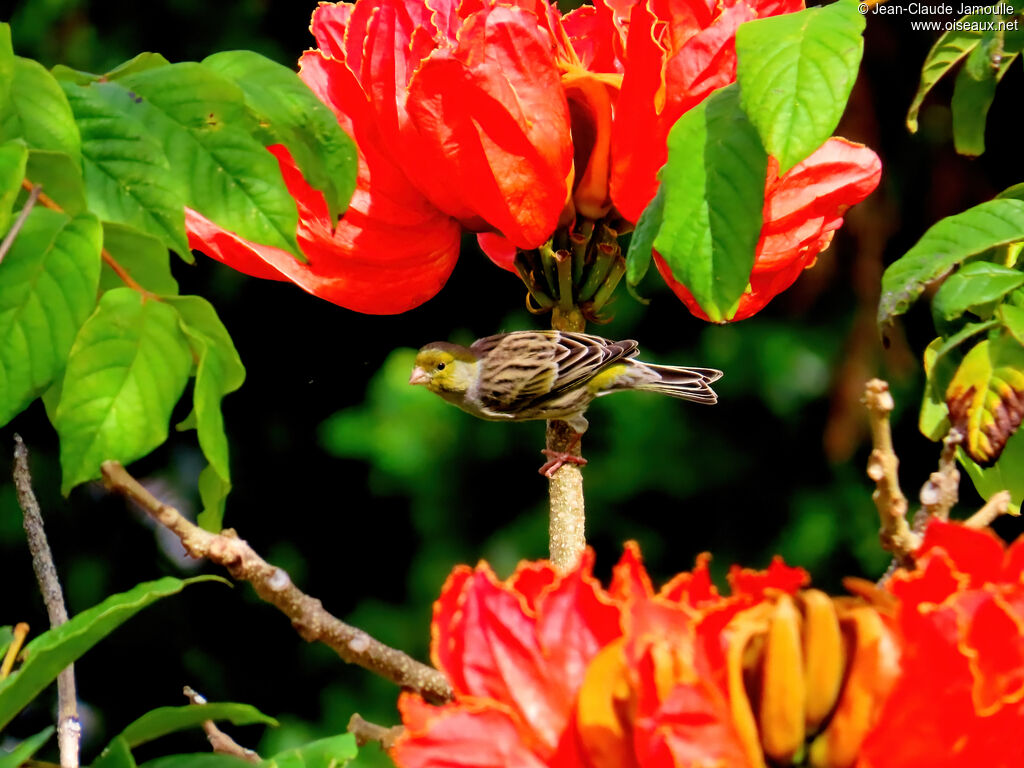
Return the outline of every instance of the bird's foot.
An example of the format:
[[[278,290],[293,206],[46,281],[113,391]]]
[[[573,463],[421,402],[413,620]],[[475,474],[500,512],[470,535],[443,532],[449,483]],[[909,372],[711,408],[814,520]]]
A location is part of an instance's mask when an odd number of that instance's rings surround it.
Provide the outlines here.
[[[580,455],[565,451],[557,451],[545,449],[540,452],[551,459],[539,468],[539,473],[549,478],[553,477],[557,470],[567,463],[573,464],[577,466],[584,466],[589,462]]]

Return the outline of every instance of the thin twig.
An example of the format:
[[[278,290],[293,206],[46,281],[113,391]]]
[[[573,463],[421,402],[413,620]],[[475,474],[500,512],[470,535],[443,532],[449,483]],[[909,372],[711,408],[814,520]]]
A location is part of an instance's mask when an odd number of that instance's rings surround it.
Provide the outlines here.
[[[910,556],[920,545],[920,536],[912,531],[906,519],[908,502],[900,488],[898,480],[898,459],[893,448],[889,416],[895,406],[887,383],[879,379],[873,379],[866,383],[864,402],[867,408],[874,447],[867,464],[867,474],[877,485],[872,497],[878,510],[881,524],[880,537],[883,547],[894,554],[896,560],[902,565],[910,563]]]
[[[1007,490],[1003,490],[996,493],[987,501],[985,505],[964,522],[965,527],[976,529],[986,528],[1000,516],[1009,512],[1011,493]]]
[[[201,724],[214,753],[230,755],[252,763],[261,763],[262,759],[255,751],[241,746],[230,736],[224,732],[211,720],[206,720]],[[208,700],[189,686],[184,686],[183,693],[193,705],[205,705]]]
[[[354,713],[350,719],[346,730],[355,736],[356,745],[361,747],[370,742],[378,742],[385,751],[391,748],[404,731],[404,727],[400,725],[389,727],[385,727],[365,720],[358,713]]]
[[[930,518],[948,520],[950,511],[957,501],[960,476],[956,462],[956,449],[963,439],[963,434],[954,426],[943,440],[943,449],[940,456],[938,471],[931,474],[929,479],[922,488],[919,496],[922,507],[915,519],[914,530],[920,534]]]
[[[187,553],[194,558],[206,558],[226,568],[233,578],[250,582],[263,600],[273,605],[290,618],[295,629],[308,642],[319,641],[331,648],[346,662],[357,664],[390,680],[403,688],[417,692],[432,703],[442,703],[453,698],[452,689],[443,673],[414,659],[403,652],[385,645],[365,632],[341,621],[325,610],[320,600],[305,594],[293,584],[287,572],[266,562],[230,528],[216,535],[200,528],[183,517],[176,509],[159,501],[116,461],[106,461],[101,468],[106,487],[138,503],[152,519],[172,532],[180,539]]]
[[[41,186],[35,185],[30,188],[28,197],[25,204],[8,232],[0,244],[0,262],[2,262],[24,224],[29,214],[35,205],[41,193]]]
[[[47,610],[51,627],[56,628],[67,622],[68,617],[59,580],[45,533],[39,505],[32,488],[27,449],[20,435],[15,434],[14,467],[13,476],[35,572]],[[69,664],[58,674],[58,720],[57,727],[60,758],[62,768],[78,768],[81,727],[78,717],[73,665]]]
[[[9,676],[18,655],[23,646],[29,632],[29,625],[24,622],[20,622],[14,626],[12,634],[13,636],[0,665],[0,682]]]
[[[578,466],[566,462],[549,477],[550,514],[549,519],[549,557],[554,568],[561,574],[573,570],[579,563],[586,546],[585,531],[585,509],[582,474]],[[561,421],[548,421],[546,432],[546,448],[547,452],[562,453],[570,450],[579,456],[580,442],[573,428]],[[552,325],[555,330],[579,332],[585,331],[585,320],[578,309],[569,313],[553,312]]]

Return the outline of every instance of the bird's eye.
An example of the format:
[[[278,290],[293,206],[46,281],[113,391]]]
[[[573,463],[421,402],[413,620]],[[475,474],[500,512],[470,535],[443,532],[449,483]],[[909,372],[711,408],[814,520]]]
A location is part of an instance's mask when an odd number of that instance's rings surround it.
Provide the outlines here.
[[[436,370],[441,371],[445,369],[446,365],[444,362],[439,362],[436,366]]]

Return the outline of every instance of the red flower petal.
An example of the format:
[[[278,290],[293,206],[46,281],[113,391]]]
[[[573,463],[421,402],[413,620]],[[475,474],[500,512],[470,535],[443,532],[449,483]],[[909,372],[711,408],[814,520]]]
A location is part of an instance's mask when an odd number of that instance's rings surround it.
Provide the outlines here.
[[[618,563],[614,568],[609,592],[614,599],[624,602],[643,599],[652,596],[654,592],[649,576],[644,568],[638,544],[634,541],[629,541],[625,544],[623,553]]]
[[[937,550],[941,550],[947,554],[956,570],[969,576],[969,587],[976,587],[988,582],[1001,581],[1002,567],[1004,556],[1004,544],[990,529],[974,530],[959,524],[934,520],[927,527],[922,544],[915,556],[919,560],[927,560]]]
[[[810,584],[810,576],[804,568],[787,566],[780,556],[775,556],[767,570],[759,571],[732,566],[727,577],[734,596],[748,596],[761,600],[766,590],[774,589],[793,594],[800,588]]]

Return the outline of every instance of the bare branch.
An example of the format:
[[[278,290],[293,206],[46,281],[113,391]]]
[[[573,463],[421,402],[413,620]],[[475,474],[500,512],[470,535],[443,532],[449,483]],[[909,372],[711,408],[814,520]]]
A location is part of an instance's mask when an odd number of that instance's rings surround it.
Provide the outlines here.
[[[225,733],[210,719],[202,722],[202,727],[207,736],[209,742],[214,753],[230,755],[244,760],[251,763],[261,763],[262,759],[255,751],[241,746],[231,737]],[[208,700],[189,686],[184,686],[183,693],[193,705],[205,705]]]
[[[378,742],[385,751],[391,748],[404,731],[404,726],[384,727],[365,720],[357,713],[353,713],[346,729],[355,736],[357,746],[361,747],[370,742]]]
[[[899,462],[893,447],[890,424],[890,414],[895,406],[887,383],[879,379],[873,379],[866,383],[864,402],[868,411],[874,449],[870,456],[867,467],[867,474],[877,485],[872,497],[878,510],[881,524],[880,537],[882,546],[893,553],[900,565],[909,563],[911,553],[917,549],[920,543],[920,536],[912,531],[907,521],[908,502],[899,486],[898,475]]]
[[[39,505],[33,490],[28,461],[28,452],[20,435],[15,434],[15,459],[13,476],[34,568],[52,628],[56,628],[67,622],[68,617],[59,580],[45,533]],[[78,717],[73,664],[69,665],[58,674],[58,719],[57,726],[61,768],[78,768],[81,727]]]
[[[996,493],[987,501],[985,505],[964,522],[964,526],[975,529],[981,529],[987,527],[1000,516],[1009,512],[1011,493],[1007,490],[1003,490]]]
[[[2,262],[24,224],[28,216],[35,205],[41,193],[41,186],[35,185],[30,188],[28,199],[8,232],[0,244],[0,262]]]
[[[451,688],[443,673],[414,659],[403,652],[385,645],[365,632],[343,622],[325,610],[320,600],[305,594],[293,584],[287,572],[266,562],[230,528],[216,535],[200,528],[183,517],[176,509],[159,501],[117,462],[108,460],[101,465],[104,482],[108,488],[138,503],[152,519],[175,534],[191,557],[208,559],[226,568],[234,579],[250,582],[259,596],[289,617],[296,630],[308,642],[320,641],[334,650],[344,661],[357,664],[390,680],[402,687],[419,693],[431,703],[442,703],[454,697]]]
[[[928,482],[922,487],[919,498],[921,502],[920,520],[915,519],[915,530],[920,533],[929,518],[948,520],[950,511],[957,501],[960,476],[956,462],[956,447],[963,441],[963,434],[953,427],[943,440],[943,449],[940,456],[938,471],[931,474]]]

